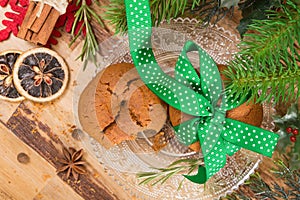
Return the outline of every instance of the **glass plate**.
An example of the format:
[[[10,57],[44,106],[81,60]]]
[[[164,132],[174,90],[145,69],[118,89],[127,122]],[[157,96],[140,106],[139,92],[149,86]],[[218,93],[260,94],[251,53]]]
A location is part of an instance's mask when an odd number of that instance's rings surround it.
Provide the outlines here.
[[[231,192],[244,182],[254,171],[263,157],[253,152],[243,149],[239,151],[231,157],[227,157],[227,164],[204,185],[194,184],[186,179],[181,189],[177,190],[179,185],[183,178],[181,175],[173,177],[162,185],[158,184],[154,186],[148,185],[139,185],[139,181],[136,177],[137,172],[151,171],[153,167],[163,167],[180,158],[195,157],[200,157],[195,152],[189,151],[178,142],[175,138],[169,142],[168,146],[163,149],[159,152],[154,152],[151,147],[151,140],[145,137],[141,137],[134,141],[128,141],[107,149],[105,142],[98,143],[97,138],[101,137],[94,111],[94,104],[95,86],[97,82],[97,74],[103,69],[113,63],[128,62],[132,63],[127,36],[115,36],[100,44],[98,63],[99,67],[97,69],[93,63],[88,63],[86,70],[80,71],[76,80],[77,84],[74,93],[74,112],[77,126],[84,131],[85,136],[81,139],[87,151],[93,155],[105,168],[108,175],[112,177],[124,190],[128,194],[138,199],[217,199]],[[224,64],[231,59],[233,55],[237,50],[236,44],[240,41],[235,35],[221,27],[217,26],[201,28],[195,19],[184,19],[180,18],[171,21],[170,23],[164,23],[158,28],[153,28],[152,42],[154,53],[158,62],[165,72],[172,73],[178,56],[184,44],[188,40],[193,40],[210,54],[217,63]],[[272,111],[267,105],[264,105],[264,115],[263,128],[270,130],[274,127],[270,118]],[[197,54],[190,54],[189,56],[194,66],[197,66]]]

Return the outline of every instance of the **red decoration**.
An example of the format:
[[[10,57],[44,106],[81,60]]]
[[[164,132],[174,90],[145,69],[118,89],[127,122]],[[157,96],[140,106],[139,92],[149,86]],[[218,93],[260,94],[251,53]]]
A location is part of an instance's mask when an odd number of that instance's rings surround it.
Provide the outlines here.
[[[0,30],[0,42],[8,39],[11,33],[12,33],[16,36],[19,30],[20,25],[21,25],[26,13],[29,4],[29,0],[0,0],[0,6],[3,7],[7,6],[9,4],[13,12],[6,12],[5,15],[8,19],[2,20],[2,24],[7,28]],[[74,16],[76,12],[81,6],[76,6],[76,2],[72,2],[74,3],[68,5],[67,9],[65,14],[61,15],[56,24],[55,28],[52,33],[46,45],[47,47],[51,47],[51,45],[55,45],[59,42],[55,39],[61,37],[61,33],[58,30],[58,28],[65,26],[65,31],[69,33],[71,32],[72,28],[75,18]],[[77,34],[83,22],[84,21],[79,21],[77,25],[75,30],[75,34]],[[92,1],[90,0],[86,0],[87,5],[91,5]],[[86,33],[85,26],[82,30],[84,37]]]
[[[294,130],[290,127],[287,127],[286,130],[287,133],[290,133]]]
[[[292,131],[293,135],[298,135],[299,134],[299,130],[297,129],[295,129]]]
[[[296,136],[292,135],[294,136],[290,136],[290,141],[292,142],[296,142],[297,138],[296,140]]]
[[[9,0],[0,0],[0,5],[1,7],[5,7],[7,4]]]
[[[21,24],[23,20],[26,13],[29,1],[27,0],[0,0],[0,6],[3,7],[7,5],[9,1],[9,4],[13,12],[6,12],[5,15],[9,20],[2,20],[2,24],[7,28],[0,30],[0,42],[5,40],[9,38],[10,34],[12,33],[16,36],[18,32],[18,28]]]

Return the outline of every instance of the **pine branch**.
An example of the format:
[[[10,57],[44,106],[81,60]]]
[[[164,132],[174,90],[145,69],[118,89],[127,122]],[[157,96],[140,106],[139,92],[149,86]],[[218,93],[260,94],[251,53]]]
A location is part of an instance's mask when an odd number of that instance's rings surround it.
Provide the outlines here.
[[[183,14],[185,10],[188,3],[188,0],[151,0],[150,3],[151,15],[153,26],[155,26],[159,24],[164,20],[169,20],[178,16],[181,14]],[[126,12],[124,1],[125,0],[111,0],[110,4],[106,8],[107,11],[104,17],[106,19],[113,25],[115,26],[116,33],[120,33],[122,34],[126,32],[127,31]],[[197,3],[202,0],[193,0],[193,4],[197,4]]]
[[[187,10],[186,13],[191,15],[194,17],[203,21],[202,26],[206,26],[210,24],[216,24],[228,14],[232,15],[234,10],[234,6],[238,4],[239,0],[233,0],[229,1],[223,0],[204,0],[200,3],[187,6]]]
[[[267,20],[256,20],[249,26],[253,33],[245,34],[245,38],[240,45],[241,49],[233,61],[229,63],[228,69],[224,72],[230,80],[228,84],[227,91],[230,95],[234,95],[237,97],[246,97],[250,92],[252,96],[249,100],[255,100],[258,102],[270,101],[273,99],[276,104],[279,100],[286,101],[291,100],[300,96],[300,89],[295,95],[295,87],[299,87],[300,83],[300,70],[299,66],[300,60],[300,51],[299,47],[300,41],[300,6],[295,4],[289,0],[281,7],[281,12],[270,11]]]
[[[254,19],[259,20],[267,19],[267,12],[270,10],[276,10],[280,4],[280,0],[262,0],[258,1],[252,0],[241,0],[239,4],[239,8],[242,12],[242,18],[237,28],[242,38],[248,29],[248,25],[251,24]]]
[[[69,45],[71,46],[77,39],[82,33],[84,30],[85,32],[84,42],[81,53],[78,57],[77,59],[81,59],[80,60],[85,62],[84,66],[86,66],[87,60],[87,59],[91,59],[94,63],[96,66],[96,53],[98,49],[98,44],[93,28],[91,24],[91,20],[94,19],[104,28],[104,24],[102,20],[98,14],[87,4],[86,0],[77,0],[76,5],[80,5],[80,7],[76,13],[75,14],[75,19],[73,24],[71,33],[73,37],[73,38]],[[76,27],[82,22],[83,22],[80,27],[79,31],[75,34]],[[98,4],[97,2],[96,0],[96,4]]]
[[[253,174],[247,182],[244,187],[248,187],[254,194],[256,199],[286,200],[295,199],[300,199],[300,173],[299,169],[297,170],[291,170],[288,165],[284,164],[286,163],[281,160],[277,160],[279,161],[275,162],[276,168],[271,171],[279,179],[284,180],[284,182],[287,187],[280,187],[276,182],[270,185],[265,182],[258,173]],[[238,190],[231,194],[225,197],[227,199],[250,199],[244,193]]]
[[[123,34],[127,31],[127,27],[126,12],[124,0],[110,0],[110,2],[109,6],[105,6],[106,11],[103,17],[104,17],[105,20],[108,20],[111,25],[115,26],[115,33],[118,34]]]
[[[158,26],[163,20],[169,21],[170,19],[186,15],[202,19],[203,24],[207,25],[211,22],[216,23],[222,19],[229,12],[233,12],[233,7],[239,0],[228,1],[220,0],[150,0],[151,15],[153,26]],[[111,0],[109,6],[105,7],[107,11],[104,17],[107,20],[115,27],[116,33],[120,33],[123,34],[127,31],[126,12],[124,0]]]

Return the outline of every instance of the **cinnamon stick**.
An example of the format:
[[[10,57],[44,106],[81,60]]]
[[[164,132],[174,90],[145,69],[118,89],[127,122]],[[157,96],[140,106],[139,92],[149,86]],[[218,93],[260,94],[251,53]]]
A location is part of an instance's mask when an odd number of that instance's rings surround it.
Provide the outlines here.
[[[38,13],[40,9],[41,4],[40,2],[38,3],[37,4],[31,13],[30,12],[30,17],[25,27],[28,29],[32,29],[31,28],[33,24],[37,18],[37,13]]]
[[[35,41],[37,41],[37,43],[44,45],[46,44],[54,28],[58,18],[59,18],[60,14],[56,9],[52,8],[50,12],[48,17],[46,19],[45,23],[43,25],[35,38],[32,39]]]
[[[25,40],[30,41],[32,37],[33,32],[31,30],[27,30],[25,37]]]
[[[27,10],[26,14],[24,18],[21,26],[18,33],[17,37],[22,38],[20,39],[25,39],[26,33],[27,35],[27,31],[28,29],[26,27],[28,22],[33,10],[36,6],[36,3],[31,1],[30,2],[30,3]]]
[[[31,39],[28,41],[32,41],[31,42],[38,45],[39,43],[38,42],[38,38],[37,40],[38,36],[38,33],[33,32]]]
[[[47,42],[51,34],[60,15],[60,13],[54,8],[47,4],[44,4],[44,6],[39,17],[37,17],[37,13],[39,12],[41,7],[41,3],[39,2],[37,3],[30,1],[30,3],[24,19],[19,31],[18,36],[20,38],[34,43],[37,44],[45,45]]]
[[[50,6],[51,5],[45,4],[42,11],[41,15],[37,18],[36,19],[32,25],[29,29],[36,33],[38,33],[42,27],[46,20],[50,12],[52,7]]]

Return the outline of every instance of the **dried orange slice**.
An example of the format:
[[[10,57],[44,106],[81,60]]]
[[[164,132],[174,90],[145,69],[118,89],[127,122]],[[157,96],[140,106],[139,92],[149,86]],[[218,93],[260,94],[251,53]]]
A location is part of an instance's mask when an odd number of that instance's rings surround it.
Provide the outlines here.
[[[6,50],[8,51],[1,52],[0,55],[0,99],[3,99],[12,102],[18,102],[24,100],[24,97],[20,95],[18,91],[16,89],[13,80],[13,70],[15,62],[19,56],[22,52],[21,51],[13,50]]]
[[[25,52],[19,56],[15,64],[13,75],[13,79],[15,86],[19,93],[27,99],[37,102],[46,102],[54,100],[62,94],[66,88],[68,81],[69,75],[69,71],[67,66],[62,57],[59,56],[55,51],[45,48],[36,48]]]

